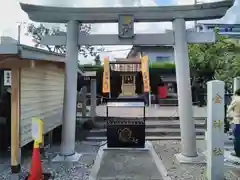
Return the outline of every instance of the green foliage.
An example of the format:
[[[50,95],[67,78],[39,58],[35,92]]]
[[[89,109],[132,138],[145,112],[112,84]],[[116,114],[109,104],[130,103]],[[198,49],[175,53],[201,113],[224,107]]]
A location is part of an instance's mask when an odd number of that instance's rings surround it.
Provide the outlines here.
[[[43,25],[44,24],[36,25],[30,22],[27,27],[27,33],[25,34],[32,36],[33,40],[34,44],[35,42],[35,47],[46,47],[50,52],[61,53],[65,54],[66,52],[66,46],[64,45],[55,45],[57,46],[44,45],[40,44],[40,41],[42,36],[59,35],[66,34],[59,29],[61,28],[49,28]],[[85,46],[79,46],[79,53],[86,57],[89,55],[94,56],[98,55],[99,52],[104,50],[102,49],[104,48],[94,48],[93,46],[87,45]],[[91,25],[85,24],[80,24],[79,27],[80,32],[84,32],[88,34],[89,33],[91,29]]]
[[[154,69],[153,68],[159,69],[170,70],[175,70],[175,64],[173,63],[163,63],[155,62],[151,64],[150,64],[149,68],[152,69],[150,68]]]
[[[96,71],[103,70],[103,66],[101,65],[88,65],[84,64],[86,65],[80,65],[79,68],[85,71]]]
[[[189,54],[190,68],[191,74],[193,81],[195,81],[200,78],[204,83],[215,78],[220,80],[224,80],[229,88],[232,83],[232,78],[240,74],[240,58],[239,60],[240,49],[238,45],[232,41],[225,37],[219,35],[216,29],[216,35],[217,41],[213,44],[193,44],[189,45]]]

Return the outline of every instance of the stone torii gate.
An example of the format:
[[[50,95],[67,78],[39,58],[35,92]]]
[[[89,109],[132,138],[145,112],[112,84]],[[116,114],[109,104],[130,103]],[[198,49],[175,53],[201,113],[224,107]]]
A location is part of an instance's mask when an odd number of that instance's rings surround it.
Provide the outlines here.
[[[225,1],[195,5],[177,6],[151,7],[121,7],[99,8],[75,8],[53,7],[42,6],[25,4],[21,4],[21,8],[27,13],[30,19],[37,22],[60,23],[67,23],[67,33],[63,36],[53,36],[43,37],[41,43],[47,45],[66,45],[67,49],[66,54],[66,69],[64,103],[64,111],[62,141],[60,159],[72,161],[78,160],[79,156],[75,151],[75,132],[76,112],[77,74],[78,52],[78,45],[172,45],[174,46],[179,107],[179,111],[181,132],[181,142],[182,146],[181,153],[176,156],[179,161],[187,163],[199,161],[201,159],[197,152],[196,145],[196,140],[195,127],[193,119],[189,63],[187,43],[215,43],[215,34],[212,32],[187,32],[186,29],[185,21],[216,19],[223,17],[228,9],[233,5],[233,0],[225,0]],[[83,33],[79,33],[79,22],[84,23],[119,23],[119,35],[87,35]],[[162,22],[171,21],[173,24],[173,32],[161,34],[134,34],[134,22]]]

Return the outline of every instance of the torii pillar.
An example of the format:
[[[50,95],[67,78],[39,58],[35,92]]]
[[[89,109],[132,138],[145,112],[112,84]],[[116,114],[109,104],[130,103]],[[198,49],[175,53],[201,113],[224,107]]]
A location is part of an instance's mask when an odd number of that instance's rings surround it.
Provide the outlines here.
[[[65,71],[64,96],[63,112],[62,129],[62,134],[61,149],[60,154],[52,161],[78,161],[81,155],[75,152],[75,142],[76,120],[76,113],[77,91],[77,79],[78,57],[78,44],[79,26],[79,22],[72,20],[67,23],[67,30],[66,53]]]
[[[176,155],[176,157],[180,163],[195,163],[199,162],[199,163],[203,162],[203,156],[198,155],[196,145],[196,136],[195,123],[193,117],[192,101],[192,97],[190,79],[189,57],[188,56],[187,34],[186,29],[185,20],[180,18],[173,21],[173,26],[175,43],[174,48],[175,59],[176,71],[177,86],[178,100],[179,104],[178,109],[180,119],[181,137],[181,153]]]

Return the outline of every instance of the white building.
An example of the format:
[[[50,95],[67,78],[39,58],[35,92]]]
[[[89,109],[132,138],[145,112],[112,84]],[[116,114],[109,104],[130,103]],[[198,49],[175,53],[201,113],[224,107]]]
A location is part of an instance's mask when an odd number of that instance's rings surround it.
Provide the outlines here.
[[[240,24],[222,24],[206,23],[197,23],[197,31],[200,32],[212,31],[215,29],[213,28],[218,28],[220,32],[218,33],[221,35],[227,36],[228,37],[232,39],[236,39],[239,43],[240,41]]]
[[[149,59],[149,63],[158,62],[174,63],[174,50],[172,46],[133,46],[127,57],[128,58],[133,58],[138,57],[141,53],[142,57],[143,55],[147,55]]]

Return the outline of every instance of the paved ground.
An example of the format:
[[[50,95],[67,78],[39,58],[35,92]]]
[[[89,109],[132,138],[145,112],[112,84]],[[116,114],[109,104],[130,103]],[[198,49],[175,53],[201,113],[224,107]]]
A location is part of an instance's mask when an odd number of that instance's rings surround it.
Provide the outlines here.
[[[149,151],[133,152],[121,150],[113,150],[115,151],[110,151],[104,152],[102,162],[99,169],[97,177],[97,180],[151,180],[162,180],[161,174],[160,173],[153,159],[153,158]]]
[[[98,150],[101,145],[97,143],[83,142],[76,142],[76,151],[83,154],[78,163],[68,163],[53,163],[43,162],[43,167],[46,172],[50,172],[55,176],[55,180],[88,180],[92,166],[93,166]],[[154,141],[153,144],[155,150],[165,166],[168,173],[173,180],[205,180],[206,169],[205,165],[183,165],[178,163],[175,158],[174,154],[180,153],[180,141]],[[104,169],[100,172],[102,176],[110,173],[114,175],[124,173],[130,175],[135,173],[142,176],[147,180],[148,178],[143,176],[150,173],[145,172],[149,172],[152,174],[152,179],[157,180],[161,180],[161,178],[158,174],[158,172],[149,160],[147,156],[143,156],[143,158],[139,159],[137,154],[120,154],[116,156],[110,153],[108,158],[109,162],[103,164]],[[0,180],[10,180],[10,166],[9,168],[10,161],[5,161],[5,163],[0,165]],[[226,180],[240,180],[236,177],[240,177],[240,169],[226,168],[225,176]],[[27,157],[29,158],[25,158],[23,163],[22,168],[21,180],[23,180],[26,175],[31,164],[31,157]],[[202,151],[205,149],[203,145],[205,141],[198,141],[198,151]],[[54,151],[58,152],[59,146],[52,147]],[[135,177],[135,179],[127,179],[130,180],[141,180],[141,177]]]
[[[178,107],[160,106],[154,106],[150,107],[146,107],[146,117],[175,117],[179,116],[178,111]],[[143,114],[143,110],[140,108],[127,108],[121,107],[117,108],[111,107],[109,109],[109,116],[116,117],[141,117]],[[207,108],[205,107],[201,107],[193,106],[193,117],[206,117],[207,115]],[[96,111],[98,116],[106,116],[106,105],[100,105],[99,107],[98,105]]]

